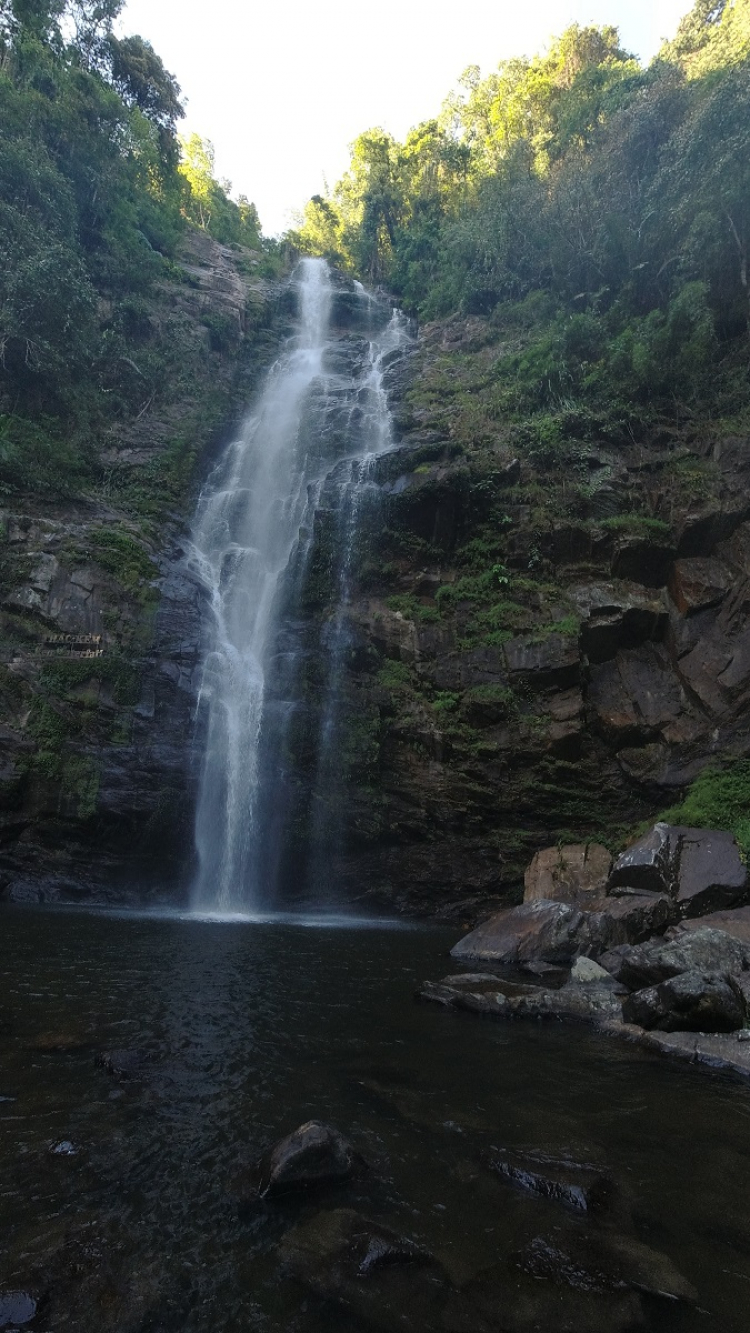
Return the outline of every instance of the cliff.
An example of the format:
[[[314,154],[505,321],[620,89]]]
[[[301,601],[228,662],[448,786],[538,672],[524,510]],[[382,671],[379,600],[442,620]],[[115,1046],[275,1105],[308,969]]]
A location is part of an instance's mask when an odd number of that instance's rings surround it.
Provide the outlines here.
[[[381,499],[360,527],[350,621],[352,644],[342,706],[349,723],[338,800],[348,839],[336,875],[350,900],[379,902],[401,910],[469,918],[519,893],[523,868],[540,845],[594,839],[617,849],[638,822],[662,810],[708,764],[748,754],[750,478],[746,439],[706,427],[658,428],[635,442],[592,440],[561,462],[491,411],[494,368],[506,352],[488,322],[457,318],[426,327],[408,369],[398,371],[397,448],[376,466]],[[331,613],[313,560],[310,603],[321,620]]]
[[[477,317],[426,325],[411,355],[395,355],[385,377],[394,408],[394,448],[373,465],[374,499],[362,508],[348,568],[347,651],[336,702],[342,753],[324,827],[342,830],[327,859],[338,900],[399,911],[471,919],[519,895],[523,868],[541,845],[594,839],[616,850],[638,822],[659,813],[708,763],[750,752],[746,711],[750,666],[747,589],[750,564],[750,482],[745,439],[701,427],[654,431],[636,442],[592,441],[562,462],[491,410],[493,369],[505,352],[490,324]],[[196,765],[194,726],[200,652],[201,594],[185,563],[186,523],[196,484],[224,427],[241,409],[286,327],[288,300],[275,285],[254,276],[251,256],[192,233],[178,280],[159,289],[143,322],[143,337],[171,366],[136,417],[122,423],[101,446],[108,470],[99,495],[5,510],[2,633],[2,827],[4,891],[14,899],[184,900],[190,876]],[[317,761],[309,737],[320,734],[325,637],[341,593],[324,486],[305,578],[290,634],[303,666],[288,758],[296,805],[285,854],[284,899],[302,896],[297,869],[312,827]],[[341,301],[340,356],[356,354]]]
[[[194,765],[192,730],[200,646],[200,596],[183,563],[186,524],[197,482],[224,434],[241,413],[279,340],[279,285],[260,277],[258,252],[220,244],[204,233],[190,230],[183,241],[170,278],[131,304],[129,333],[134,352],[125,369],[137,387],[135,411],[125,412],[95,445],[99,482],[80,495],[6,500],[2,513],[0,632],[0,829],[3,889],[16,900],[167,898],[184,891],[191,859]],[[103,302],[99,314],[103,338],[111,312]]]

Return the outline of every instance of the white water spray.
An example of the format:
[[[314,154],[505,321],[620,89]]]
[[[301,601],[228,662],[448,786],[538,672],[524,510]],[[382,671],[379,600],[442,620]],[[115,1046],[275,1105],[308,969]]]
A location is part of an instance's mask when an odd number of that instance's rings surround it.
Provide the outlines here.
[[[225,913],[260,909],[268,899],[267,886],[257,882],[258,849],[265,836],[259,811],[260,754],[267,680],[283,612],[280,590],[294,554],[312,541],[314,511],[325,477],[341,459],[353,460],[341,493],[342,520],[350,525],[358,504],[351,490],[364,481],[363,461],[391,447],[390,418],[383,388],[381,365],[384,355],[405,340],[404,322],[396,315],[364,344],[368,351],[355,371],[341,365],[328,331],[335,290],[326,264],[319,260],[303,260],[298,273],[299,331],[273,367],[256,409],[209,479],[200,498],[193,534],[193,561],[209,598],[207,640],[199,702],[205,737],[195,836],[199,867],[192,900],[195,910]],[[352,295],[365,313],[374,299],[361,288]],[[305,559],[295,559],[296,578],[303,576]]]

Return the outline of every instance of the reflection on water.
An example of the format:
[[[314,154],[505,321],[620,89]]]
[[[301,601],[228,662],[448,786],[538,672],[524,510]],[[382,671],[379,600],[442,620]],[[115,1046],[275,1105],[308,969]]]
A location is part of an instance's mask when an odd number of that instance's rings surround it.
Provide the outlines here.
[[[460,1283],[506,1256],[524,1235],[558,1226],[557,1206],[528,1198],[490,1174],[482,1162],[489,1146],[534,1148],[603,1166],[619,1180],[640,1239],[666,1253],[699,1289],[702,1312],[660,1307],[651,1326],[656,1331],[745,1330],[750,1322],[750,1090],[569,1026],[496,1023],[413,1003],[417,982],[444,974],[451,934],[434,930],[310,929],[311,919],[233,924],[231,929],[179,916],[162,918],[8,909],[0,915],[3,945],[0,963],[0,1235],[3,1290],[25,1290],[41,1302],[33,1329],[181,1333],[313,1333],[361,1326],[320,1306],[279,1269],[274,1253],[285,1227],[319,1207],[356,1207],[432,1249]],[[243,1169],[267,1144],[311,1116],[330,1120],[351,1136],[374,1170],[319,1200],[263,1211],[241,1206]],[[97,1052],[115,1048],[141,1052],[143,1076],[121,1084],[94,1062]]]

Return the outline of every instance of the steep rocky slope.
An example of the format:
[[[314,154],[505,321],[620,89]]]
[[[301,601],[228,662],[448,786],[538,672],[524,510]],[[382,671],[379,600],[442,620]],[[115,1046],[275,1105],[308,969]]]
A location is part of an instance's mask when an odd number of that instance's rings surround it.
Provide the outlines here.
[[[412,354],[395,356],[385,375],[394,406],[394,449],[375,462],[348,566],[345,614],[350,643],[339,687],[340,770],[324,825],[343,830],[327,859],[337,898],[404,911],[471,918],[519,895],[523,868],[539,846],[593,838],[615,849],[638,822],[656,814],[711,760],[750,753],[746,701],[750,680],[750,467],[744,438],[697,428],[664,429],[641,441],[588,443],[562,465],[491,411],[491,377],[504,348],[480,318],[425,327]],[[196,457],[205,467],[220,426],[236,417],[287,325],[290,301],[277,286],[254,276],[248,257],[193,235],[179,280],[160,291],[143,321],[143,344],[159,347],[174,377],[144,386],[143,409],[103,443],[108,469],[100,494],[74,502],[8,508],[4,514],[1,690],[3,882],[13,898],[184,897],[189,878],[196,761],[194,723],[200,649],[201,597],[182,560]],[[283,880],[289,902],[302,894],[299,866],[315,820],[316,755],[310,738],[320,735],[325,635],[341,595],[340,569],[324,487],[302,592],[278,649],[282,656],[292,643],[301,663],[286,775],[298,791]],[[341,356],[357,352],[341,299]]]
[[[415,910],[471,916],[518,891],[523,867],[539,845],[592,838],[617,846],[638,821],[661,810],[711,760],[749,753],[747,699],[750,686],[750,469],[746,440],[706,429],[673,428],[636,442],[586,444],[562,467],[526,447],[522,434],[491,415],[492,368],[503,352],[482,320],[458,320],[426,328],[407,372],[393,368],[401,390],[396,419],[398,447],[376,466],[381,495],[360,529],[356,585],[349,610],[353,641],[343,707],[350,722],[339,808],[349,839],[338,870],[348,895]],[[330,610],[319,576],[324,559],[312,564],[310,601],[323,621]]]
[[[126,369],[142,387],[138,411],[124,417],[99,444],[102,482],[82,498],[8,500],[2,513],[0,632],[0,829],[4,891],[16,899],[167,895],[184,886],[190,859],[194,763],[191,743],[200,634],[199,592],[183,569],[181,545],[195,481],[225,429],[240,413],[278,341],[281,313],[279,285],[258,276],[258,254],[219,244],[203,233],[189,232],[173,277],[132,308],[133,336],[143,355]],[[99,312],[105,335],[109,311]]]

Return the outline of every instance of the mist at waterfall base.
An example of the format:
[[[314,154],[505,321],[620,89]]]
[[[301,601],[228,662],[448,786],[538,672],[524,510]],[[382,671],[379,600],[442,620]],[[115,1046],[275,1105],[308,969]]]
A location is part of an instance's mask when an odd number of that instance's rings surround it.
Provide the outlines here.
[[[206,649],[199,704],[198,743],[203,754],[195,830],[198,869],[191,902],[196,913],[225,917],[263,914],[289,896],[320,909],[335,904],[330,867],[341,833],[334,796],[339,787],[340,702],[349,638],[347,611],[351,558],[361,512],[378,497],[369,475],[371,463],[392,445],[391,424],[383,371],[409,344],[406,319],[357,283],[345,283],[321,260],[305,259],[290,284],[297,304],[296,327],[270,372],[255,409],[210,476],[201,494],[193,532],[192,564],[206,592]],[[332,608],[322,624],[313,626],[320,668],[314,702],[305,675],[311,652],[304,603],[311,558],[323,530],[330,549]],[[307,753],[307,770],[304,783],[295,764],[295,745]]]

